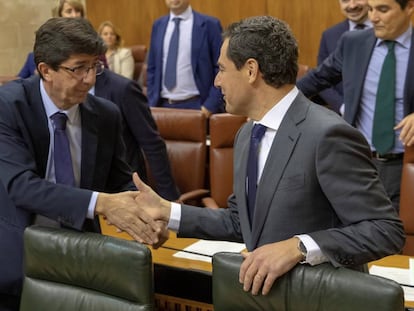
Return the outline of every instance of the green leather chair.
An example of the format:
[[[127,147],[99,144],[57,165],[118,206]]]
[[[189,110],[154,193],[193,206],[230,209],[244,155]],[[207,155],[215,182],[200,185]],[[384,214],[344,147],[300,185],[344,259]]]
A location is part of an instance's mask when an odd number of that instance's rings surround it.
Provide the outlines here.
[[[128,311],[132,310],[149,311],[154,310],[154,300],[152,262],[151,252],[147,247],[136,242],[123,240],[94,233],[86,233],[63,229],[33,226],[26,229],[24,234],[25,274],[20,311],[27,311],[112,311]]]
[[[240,266],[242,262],[242,255],[233,253],[217,253],[213,258],[213,303],[215,311],[254,311],[258,310],[273,311],[389,311],[404,311],[404,300],[403,291],[400,285],[391,280],[344,268],[335,268],[328,263],[322,264],[317,266],[299,265],[276,281],[269,294],[265,296],[261,295],[254,296],[248,292],[244,292],[238,278]]]

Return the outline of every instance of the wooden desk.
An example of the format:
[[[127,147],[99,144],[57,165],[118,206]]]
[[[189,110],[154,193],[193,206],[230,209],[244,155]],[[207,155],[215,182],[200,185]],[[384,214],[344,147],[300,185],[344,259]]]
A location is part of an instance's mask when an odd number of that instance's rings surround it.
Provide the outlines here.
[[[171,232],[170,238],[163,246],[156,250],[150,248],[153,256],[153,262],[159,268],[155,269],[155,278],[157,278],[163,283],[168,282],[161,290],[166,291],[169,287],[177,285],[176,278],[178,277],[182,281],[183,277],[186,278],[192,276],[195,278],[202,278],[206,276],[210,278],[210,280],[206,279],[203,280],[206,290],[210,290],[209,296],[207,299],[207,304],[203,303],[202,307],[198,306],[199,301],[194,301],[181,299],[182,303],[186,303],[191,302],[193,306],[196,306],[196,310],[205,311],[212,310],[211,300],[211,276],[212,268],[211,264],[206,262],[175,257],[173,256],[176,252],[181,250],[199,240],[196,239],[177,238],[175,233]],[[393,255],[369,263],[368,266],[375,265],[390,267],[403,268],[407,269],[409,266],[409,256],[399,255]],[[130,240],[133,240],[127,233],[117,233],[113,226],[109,226],[101,218],[101,228],[103,234]],[[170,297],[171,293],[166,295],[162,294],[158,295],[168,302],[175,299],[181,300],[180,298]],[[408,308],[414,308],[414,301],[406,301],[404,305]],[[171,279],[163,277],[167,269],[172,276],[173,284],[171,284]],[[191,283],[195,280],[187,280],[191,289],[198,281]],[[187,309],[160,309],[163,310],[187,310]],[[190,271],[189,276],[184,275],[186,271]],[[189,308],[188,311],[193,309]]]

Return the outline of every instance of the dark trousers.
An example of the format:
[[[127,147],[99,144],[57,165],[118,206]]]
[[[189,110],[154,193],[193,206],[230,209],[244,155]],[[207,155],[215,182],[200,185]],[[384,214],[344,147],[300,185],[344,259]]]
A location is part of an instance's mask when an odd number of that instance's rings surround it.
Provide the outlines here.
[[[3,294],[0,293],[0,311],[18,311],[19,309],[20,301],[20,297],[7,295]]]
[[[380,180],[381,180],[394,208],[399,212],[400,190],[401,179],[402,173],[402,169],[403,159],[397,159],[384,162],[374,158],[373,161],[377,168],[379,175]]]

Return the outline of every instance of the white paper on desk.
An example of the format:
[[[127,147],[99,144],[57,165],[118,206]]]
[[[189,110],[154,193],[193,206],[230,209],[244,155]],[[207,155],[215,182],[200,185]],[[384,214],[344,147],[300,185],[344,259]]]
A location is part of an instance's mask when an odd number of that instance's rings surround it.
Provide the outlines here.
[[[396,268],[380,266],[373,265],[369,270],[370,274],[379,276],[387,278],[395,281],[400,284],[414,285],[410,276],[410,273],[414,273],[410,269]],[[404,297],[405,301],[414,301],[414,287],[402,286],[404,293]]]
[[[174,254],[173,256],[183,258],[202,261],[211,262],[212,257],[215,253],[222,252],[240,252],[246,248],[245,244],[225,241],[200,240],[187,247],[181,251]]]
[[[395,281],[400,284],[410,285],[414,285],[414,283],[411,283],[409,271],[409,269],[398,268],[373,265],[369,270],[370,274],[375,275],[381,276]]]

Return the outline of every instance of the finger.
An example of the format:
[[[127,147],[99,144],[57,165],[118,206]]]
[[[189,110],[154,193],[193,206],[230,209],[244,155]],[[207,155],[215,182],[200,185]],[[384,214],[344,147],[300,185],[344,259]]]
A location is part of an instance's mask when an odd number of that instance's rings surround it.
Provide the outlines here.
[[[250,265],[251,260],[248,260],[248,258],[250,255],[250,253],[248,252],[242,252],[241,255],[243,256],[244,260],[241,265],[239,273],[239,282],[242,283],[244,282],[244,280],[246,272]]]
[[[266,277],[266,274],[259,272],[258,272],[254,275],[253,280],[251,292],[254,295],[258,295],[259,292],[262,287]]]
[[[145,191],[146,187],[148,187],[140,178],[137,172],[134,172],[133,175],[133,181],[135,185],[139,191]]]
[[[263,285],[262,291],[262,295],[267,295],[270,291],[273,285],[277,278],[278,277],[268,274]]]

